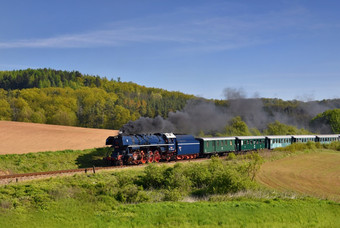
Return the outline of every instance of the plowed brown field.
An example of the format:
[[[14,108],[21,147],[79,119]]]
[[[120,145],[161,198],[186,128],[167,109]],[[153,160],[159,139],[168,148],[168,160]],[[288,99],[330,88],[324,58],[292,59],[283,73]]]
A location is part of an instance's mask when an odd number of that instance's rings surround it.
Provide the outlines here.
[[[280,190],[292,190],[300,193],[333,200],[340,202],[340,153],[334,152],[322,152],[310,153],[289,157],[279,160],[264,163],[257,177],[258,181],[267,186]]]
[[[70,149],[85,149],[96,148],[105,146],[105,141],[108,136],[116,135],[118,131],[102,129],[96,129],[64,126],[41,124],[16,122],[4,121],[0,121],[0,154],[17,154],[33,152],[50,151],[56,151]]]

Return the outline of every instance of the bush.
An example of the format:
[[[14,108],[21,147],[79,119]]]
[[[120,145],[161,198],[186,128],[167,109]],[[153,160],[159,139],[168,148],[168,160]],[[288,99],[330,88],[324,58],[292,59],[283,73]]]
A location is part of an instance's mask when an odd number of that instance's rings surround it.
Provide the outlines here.
[[[188,177],[191,182],[191,186],[194,188],[198,189],[199,188],[203,188],[207,186],[212,176],[212,175],[207,166],[208,165],[204,165],[197,163],[190,163],[192,164],[187,164],[185,170],[184,169],[184,174]]]
[[[211,176],[213,176],[212,180],[207,189],[207,193],[214,194],[219,194],[234,193],[238,191],[245,190],[250,185],[246,182],[248,182],[244,176],[239,172],[238,172],[234,169],[225,167],[227,168],[223,169],[216,172]]]
[[[323,144],[326,149],[330,149],[340,151],[340,143],[338,140],[337,142],[333,142],[329,144]]]
[[[166,184],[165,171],[166,173],[167,168],[165,165],[159,166],[158,166],[154,164],[149,164],[144,170],[144,174],[141,179],[142,182],[144,187],[147,188],[159,189],[165,186]]]
[[[192,184],[192,183],[189,176],[188,176],[186,172],[187,168],[182,166],[183,165],[177,164],[173,167],[175,168],[170,168],[166,170],[168,171],[163,174],[165,174],[164,178],[166,181],[165,187],[169,188],[170,189],[178,189],[183,192],[189,192],[191,188]]]
[[[164,196],[163,200],[166,201],[178,201],[183,199],[183,192],[181,192],[181,190],[177,188],[173,188],[175,189],[171,189],[165,190],[164,195]]]
[[[237,157],[236,156],[232,151],[231,153],[229,153],[226,159],[227,160],[233,160]]]
[[[144,202],[149,200],[149,199],[141,186],[133,185],[127,185],[119,189],[119,190],[115,198],[119,201],[125,203],[131,203]]]

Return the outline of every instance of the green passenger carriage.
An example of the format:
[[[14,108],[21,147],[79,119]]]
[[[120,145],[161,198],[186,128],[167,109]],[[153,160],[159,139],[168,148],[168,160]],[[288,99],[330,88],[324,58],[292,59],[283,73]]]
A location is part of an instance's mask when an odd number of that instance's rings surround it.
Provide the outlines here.
[[[195,138],[200,141],[201,149],[202,150],[201,153],[206,154],[212,154],[221,153],[234,152],[236,149],[236,138],[234,137],[214,137],[210,138]]]
[[[265,149],[266,147],[265,140],[265,136],[238,136],[237,138],[236,136],[237,150],[240,151],[245,151],[252,150]]]

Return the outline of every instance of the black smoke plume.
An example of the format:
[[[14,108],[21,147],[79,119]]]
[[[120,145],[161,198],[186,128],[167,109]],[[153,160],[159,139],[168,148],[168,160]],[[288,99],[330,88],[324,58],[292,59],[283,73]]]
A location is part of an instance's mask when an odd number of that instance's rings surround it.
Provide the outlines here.
[[[340,108],[340,99],[331,100],[302,102],[298,101],[291,101],[293,107],[285,106],[278,108],[267,104],[264,99],[260,98],[258,92],[251,98],[247,98],[244,89],[226,88],[224,92],[226,99],[226,106],[217,105],[213,102],[202,99],[189,100],[183,110],[169,113],[167,120],[158,115],[155,119],[142,117],[135,121],[131,121],[123,126],[121,131],[126,134],[156,133],[159,132],[172,132],[198,135],[201,131],[207,134],[214,134],[218,132],[222,132],[224,128],[233,117],[237,116],[241,116],[242,120],[251,128],[256,128],[261,131],[265,129],[269,123],[273,123],[276,120],[284,124],[292,125],[300,128],[304,128],[314,132],[325,133],[330,133],[330,128],[327,126],[310,127],[310,120],[318,114],[323,112],[329,109]],[[271,99],[279,103],[284,101],[277,99]]]
[[[185,107],[182,111],[170,112],[167,119],[163,119],[162,117],[158,116],[154,119],[148,118],[143,117],[135,121],[131,121],[122,127],[121,131],[126,134],[146,133],[167,132],[188,133],[193,134],[197,134],[201,131],[206,132],[217,132],[222,130],[229,118],[226,112],[226,108],[217,106],[213,102],[202,100],[189,100]]]

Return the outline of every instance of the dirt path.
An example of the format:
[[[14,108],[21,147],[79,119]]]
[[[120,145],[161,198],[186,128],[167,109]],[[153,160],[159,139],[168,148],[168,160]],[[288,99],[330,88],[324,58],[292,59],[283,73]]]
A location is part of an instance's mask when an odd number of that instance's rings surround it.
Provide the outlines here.
[[[291,190],[310,195],[333,200],[340,202],[340,153],[334,152],[317,152],[315,153],[303,154],[265,163],[262,167],[256,179],[261,183],[272,188],[283,190]]]
[[[105,146],[105,141],[108,136],[116,135],[118,131],[102,129],[96,129],[75,127],[52,125],[28,123],[5,121],[0,121],[0,154],[19,154],[33,152],[50,151],[54,151],[70,149],[85,149],[103,147]]]

